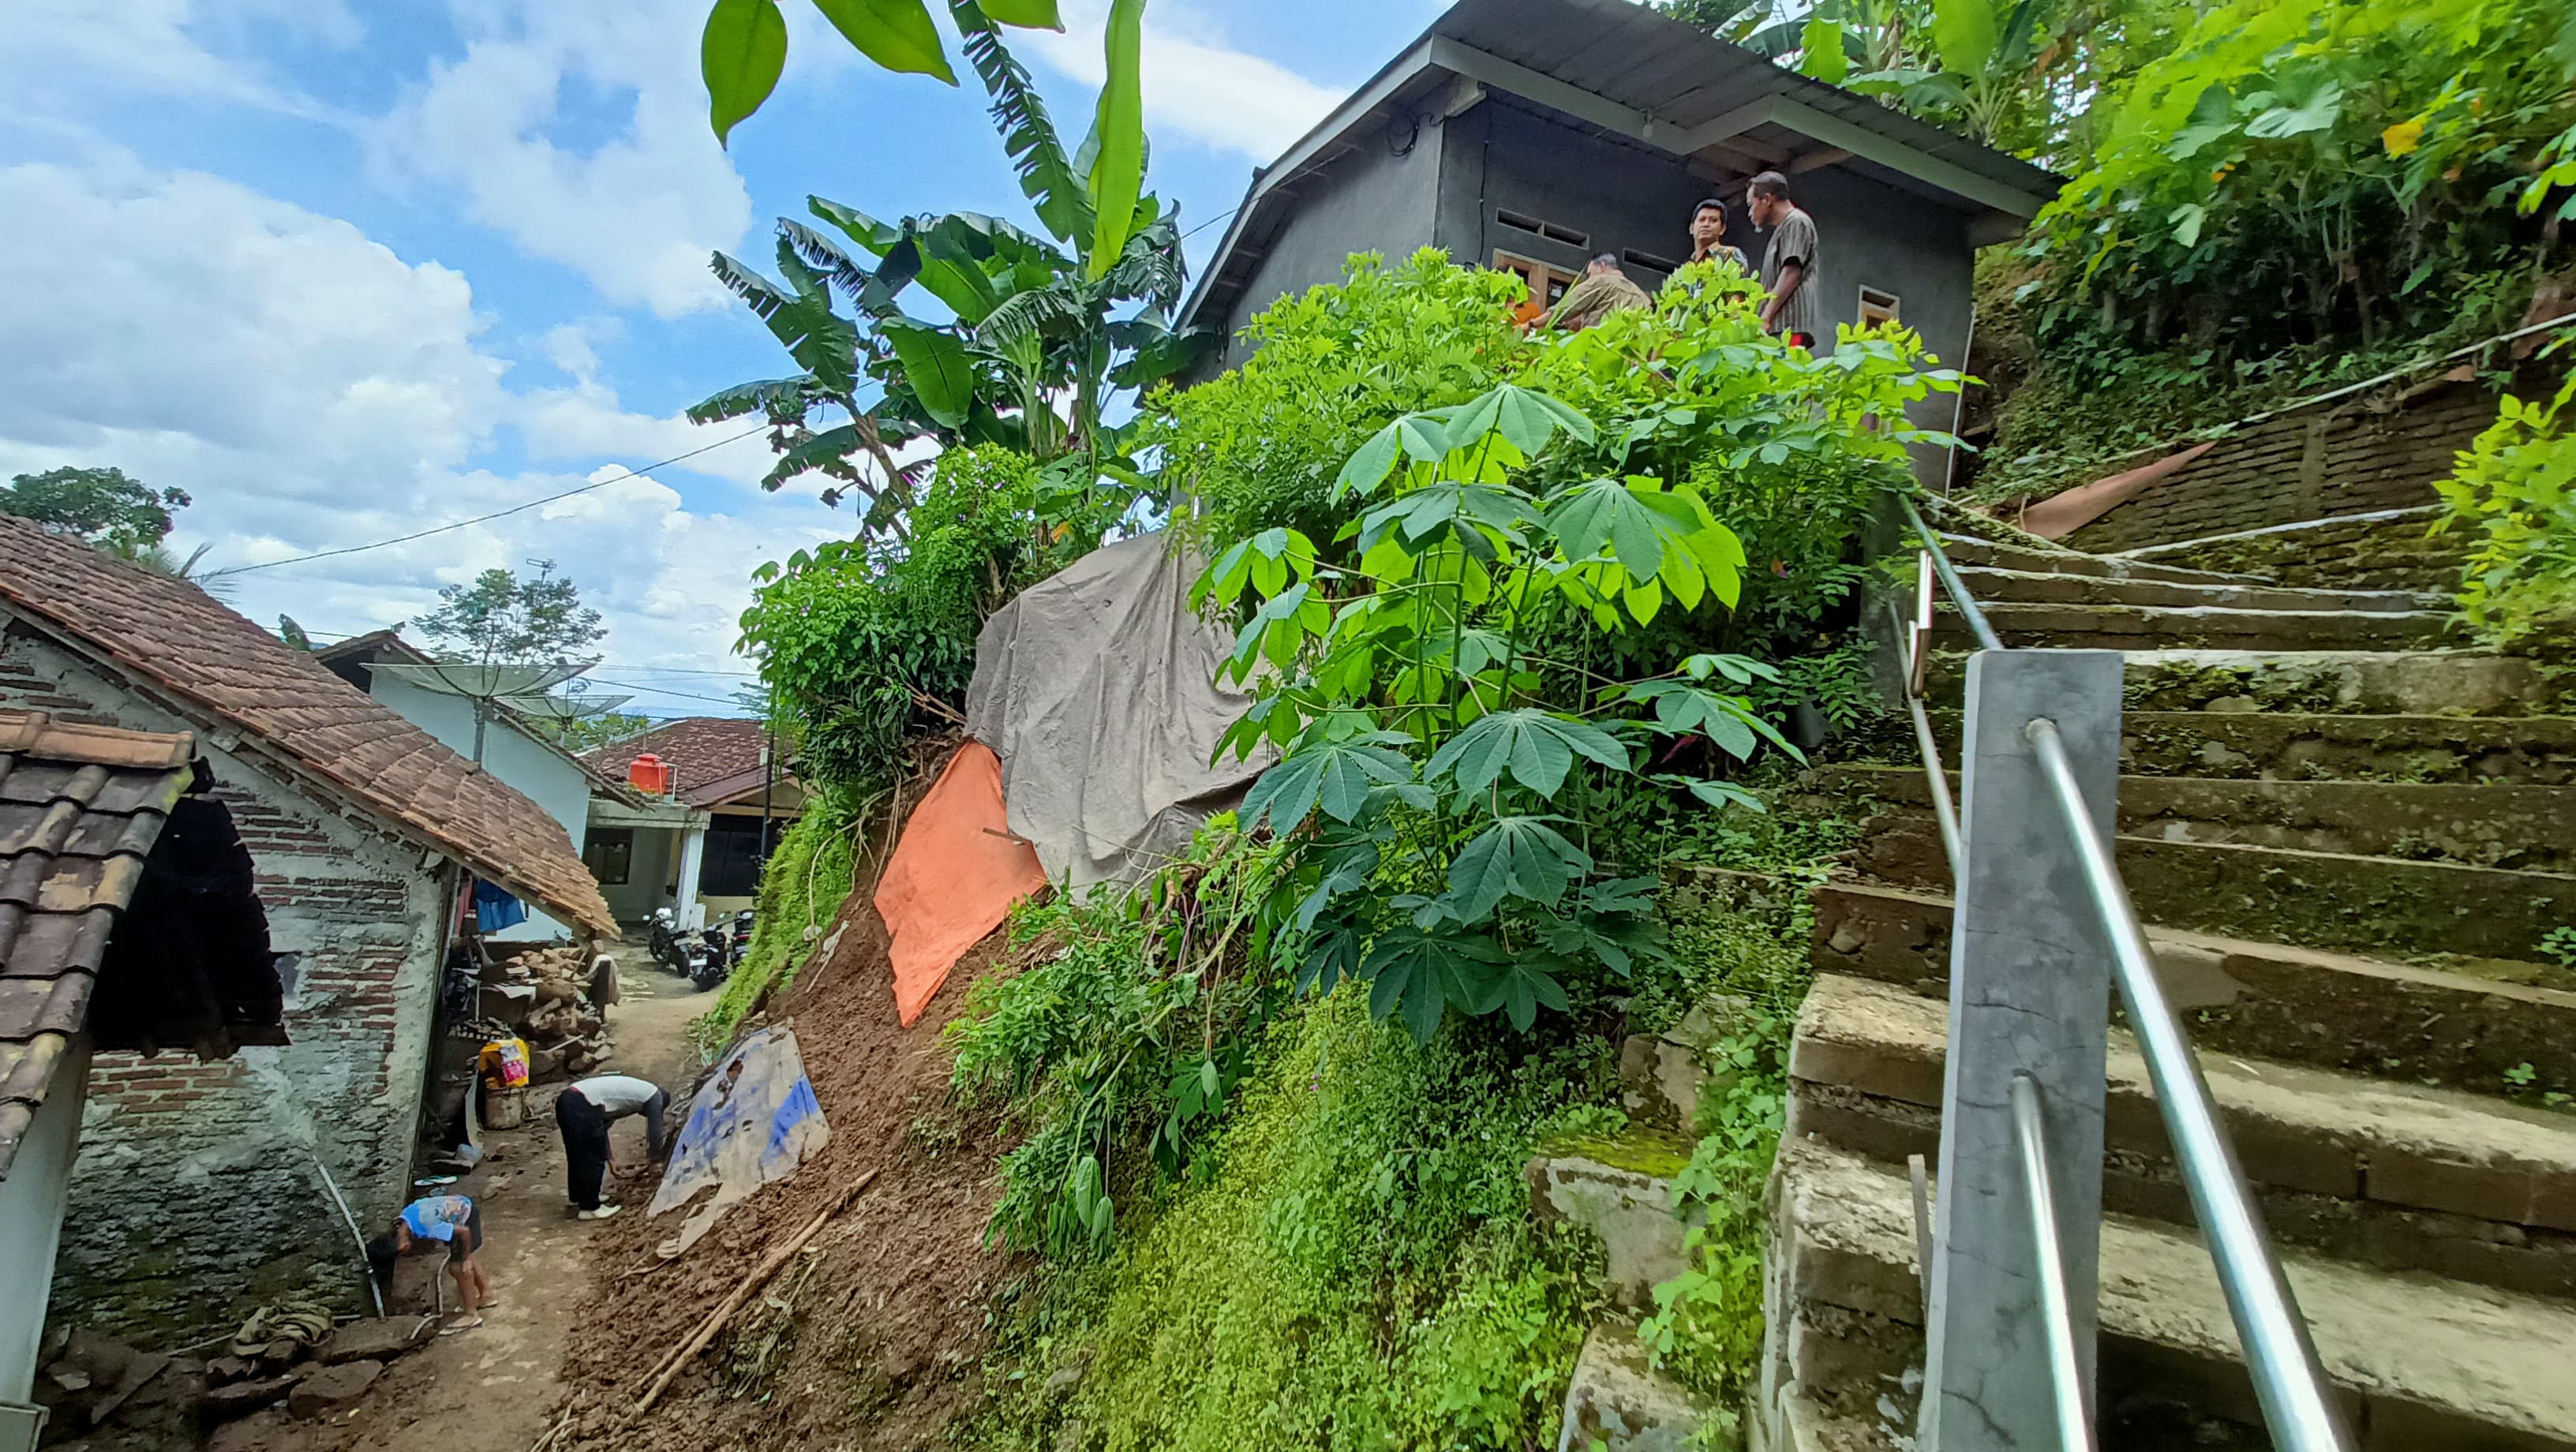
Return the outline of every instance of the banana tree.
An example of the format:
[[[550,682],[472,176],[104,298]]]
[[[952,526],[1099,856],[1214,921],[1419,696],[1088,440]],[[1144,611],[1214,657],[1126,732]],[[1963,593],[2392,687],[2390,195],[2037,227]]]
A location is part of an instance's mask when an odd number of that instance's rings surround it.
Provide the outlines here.
[[[1097,260],[1099,278],[1119,257],[1141,192],[1146,147],[1141,92],[1141,43],[1144,0],[1112,0],[1104,31],[1105,77],[1079,175],[1065,159],[1026,75],[1000,42],[1000,26],[1063,30],[1057,0],[950,0],[963,51],[995,97],[997,118],[1006,103],[996,72],[1007,73],[1025,129],[1006,124],[1005,137],[1033,200],[1046,193],[1040,217],[1060,240],[1073,240],[1069,228],[1077,216],[1092,235],[1086,255]],[[710,125],[721,143],[766,101],[783,73],[789,38],[779,0],[714,0],[701,36],[701,71],[710,98]],[[812,0],[817,10],[867,59],[890,71],[928,75],[953,86],[958,82],[925,0]],[[1042,137],[1058,166],[1044,177],[1030,169],[1050,158],[1028,159]]]
[[[1068,154],[1038,91],[974,0],[954,0],[964,51],[992,99],[992,118],[1046,237],[989,216],[960,212],[884,222],[838,202],[809,197],[811,221],[781,218],[777,252],[782,284],[721,253],[711,263],[718,277],[762,318],[802,370],[798,376],[739,385],[701,402],[689,415],[701,423],[765,412],[781,459],[764,483],[770,489],[811,471],[833,478],[827,501],[857,488],[873,528],[897,529],[914,481],[892,450],[911,439],[1011,445],[1045,466],[1051,486],[1088,495],[1102,475],[1126,476],[1122,431],[1103,417],[1119,389],[1142,389],[1197,362],[1215,342],[1212,332],[1172,327],[1185,276],[1176,219],[1142,189],[1143,147],[1128,157],[1101,137],[1124,126],[1128,104],[1104,93],[1101,121],[1081,148]],[[915,287],[948,315],[943,320],[906,310]],[[851,317],[835,312],[836,295],[851,304]],[[1113,12],[1112,49],[1122,23]],[[1135,43],[1130,4],[1127,45]]]

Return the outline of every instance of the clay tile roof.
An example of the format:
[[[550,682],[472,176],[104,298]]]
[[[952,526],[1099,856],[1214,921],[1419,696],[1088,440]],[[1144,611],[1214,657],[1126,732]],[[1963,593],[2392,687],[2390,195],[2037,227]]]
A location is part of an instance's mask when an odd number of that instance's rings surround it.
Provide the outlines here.
[[[619,781],[625,780],[629,764],[640,755],[651,754],[678,768],[678,794],[695,805],[696,793],[713,784],[761,770],[764,730],[760,720],[744,718],[693,717],[673,721],[636,737],[586,752],[585,759]]]
[[[42,713],[0,710],[0,1179],[5,1177],[71,1036],[87,1026],[93,990],[118,916],[131,900],[153,845],[190,778],[194,738],[54,722]]]
[[[501,887],[581,929],[614,937],[615,921],[564,829],[541,808],[330,671],[186,582],[121,563],[73,539],[0,515],[0,602],[59,633],[72,648],[165,695],[186,714],[253,738],[302,776],[404,835],[434,847]]]

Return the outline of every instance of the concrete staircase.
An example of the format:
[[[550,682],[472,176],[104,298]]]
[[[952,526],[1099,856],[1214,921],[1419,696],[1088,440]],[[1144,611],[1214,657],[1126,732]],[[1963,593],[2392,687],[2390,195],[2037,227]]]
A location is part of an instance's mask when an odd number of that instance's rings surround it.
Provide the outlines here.
[[[2006,644],[2124,650],[2129,694],[2116,854],[2362,1448],[2576,1449],[2576,1036],[2576,975],[2542,946],[2552,930],[2576,925],[2576,725],[2529,663],[2468,650],[2430,598],[2402,591],[2284,588],[2254,577],[1961,539],[1948,550]],[[1921,1388],[1922,1315],[1907,1155],[1935,1156],[1942,1085],[1950,924],[1949,877],[1919,763],[1834,768],[1825,783],[1884,803],[1844,871],[1818,891],[1812,958],[1820,975],[1795,1031],[1789,1128],[1770,1190],[1769,1343],[1753,1420],[1759,1446],[1863,1450],[1907,1445]],[[2115,1015],[2109,1071],[2099,1414],[2108,1449],[2268,1447],[2142,1064]],[[1966,639],[1944,603],[1930,700],[1957,703]],[[1958,761],[1956,709],[1935,715],[1947,762]]]

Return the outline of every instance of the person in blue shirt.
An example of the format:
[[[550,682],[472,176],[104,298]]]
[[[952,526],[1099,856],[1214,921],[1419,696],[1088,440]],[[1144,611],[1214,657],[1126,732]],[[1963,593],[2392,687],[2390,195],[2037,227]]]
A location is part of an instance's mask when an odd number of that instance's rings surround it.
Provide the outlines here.
[[[446,1269],[458,1288],[460,1303],[456,1314],[440,1331],[441,1335],[456,1334],[483,1325],[482,1311],[496,1304],[478,1254],[485,1245],[478,1208],[468,1196],[431,1196],[410,1203],[397,1215],[392,1232],[369,1243],[368,1256],[380,1283],[390,1290],[394,1259],[444,1245],[447,1253]]]

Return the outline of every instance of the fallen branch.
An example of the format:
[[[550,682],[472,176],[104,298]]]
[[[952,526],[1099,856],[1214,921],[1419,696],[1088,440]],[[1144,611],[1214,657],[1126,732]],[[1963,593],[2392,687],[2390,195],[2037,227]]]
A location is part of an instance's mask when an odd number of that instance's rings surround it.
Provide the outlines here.
[[[797,1234],[767,1257],[699,1327],[695,1333],[658,1368],[656,1379],[636,1404],[633,1414],[647,1413],[680,1370],[715,1338],[746,1301],[877,1177],[878,1171],[871,1169],[810,1220]]]
[[[568,1426],[573,1416],[571,1408],[567,1407],[549,1430],[543,1434],[531,1448],[529,1452],[543,1452],[558,1440]]]

